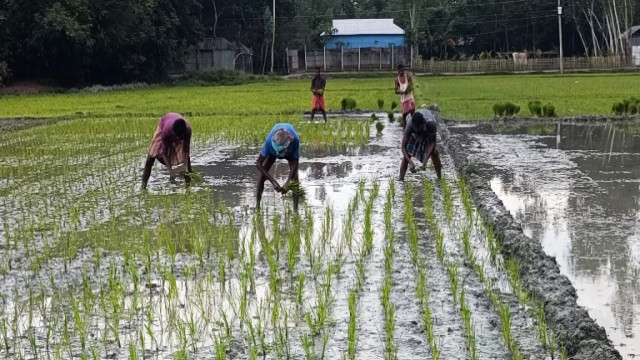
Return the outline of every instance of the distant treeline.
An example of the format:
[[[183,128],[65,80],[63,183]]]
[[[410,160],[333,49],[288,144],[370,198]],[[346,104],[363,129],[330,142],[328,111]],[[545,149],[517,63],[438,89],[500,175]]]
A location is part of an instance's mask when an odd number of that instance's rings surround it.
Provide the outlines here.
[[[49,79],[61,85],[94,84],[112,84],[130,82],[153,82],[164,79],[170,72],[182,70],[186,51],[202,38],[219,36],[238,41],[254,49],[254,68],[258,72],[269,72],[271,65],[273,0],[0,0],[0,83],[13,79]],[[527,50],[533,52],[558,50],[557,0],[307,0],[276,0],[276,21],[274,66],[277,71],[285,69],[285,49],[321,48],[324,40],[319,34],[331,31],[331,20],[349,18],[391,18],[406,31],[407,42],[424,58],[465,58],[473,55]],[[633,0],[573,0],[562,2],[564,7],[562,20],[566,55],[603,55],[628,52],[624,30],[640,23],[640,2]]]

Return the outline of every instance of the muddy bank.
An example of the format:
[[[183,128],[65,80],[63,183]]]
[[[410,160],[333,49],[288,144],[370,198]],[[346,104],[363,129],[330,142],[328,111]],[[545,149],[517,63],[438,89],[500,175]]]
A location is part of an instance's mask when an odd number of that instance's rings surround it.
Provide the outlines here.
[[[536,124],[555,124],[559,122],[564,123],[601,123],[625,121],[626,122],[640,122],[640,116],[636,115],[628,116],[617,116],[595,115],[585,115],[581,116],[569,116],[548,118],[528,117],[527,116],[521,117],[499,117],[488,119],[459,121],[459,120],[443,118],[442,120],[447,124],[453,124],[472,123],[476,124],[479,122],[493,124],[525,125]]]
[[[586,310],[577,304],[577,292],[568,278],[561,274],[557,261],[545,253],[541,244],[524,235],[521,227],[514,219],[487,182],[477,174],[474,164],[469,160],[469,156],[463,149],[463,145],[468,139],[464,136],[452,137],[446,126],[441,126],[441,134],[446,148],[453,160],[460,175],[464,177],[470,189],[476,207],[485,220],[494,228],[501,241],[501,252],[505,257],[518,259],[520,266],[520,275],[526,288],[544,304],[548,323],[555,333],[560,346],[565,348],[567,355],[575,359],[622,359],[621,355],[615,350],[604,329],[592,320]]]

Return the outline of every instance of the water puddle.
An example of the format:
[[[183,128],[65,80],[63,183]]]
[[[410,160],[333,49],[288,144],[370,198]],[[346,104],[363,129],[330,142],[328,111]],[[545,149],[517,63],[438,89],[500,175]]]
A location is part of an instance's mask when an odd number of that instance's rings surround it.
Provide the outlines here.
[[[546,252],[557,259],[562,272],[570,278],[579,293],[578,303],[587,308],[591,317],[606,329],[615,346],[626,359],[640,355],[640,123],[547,124],[537,125],[513,124],[465,126],[449,126],[452,135],[465,137],[466,149],[477,166],[478,172],[490,183],[492,188],[517,221],[521,222],[526,235],[542,243]]]

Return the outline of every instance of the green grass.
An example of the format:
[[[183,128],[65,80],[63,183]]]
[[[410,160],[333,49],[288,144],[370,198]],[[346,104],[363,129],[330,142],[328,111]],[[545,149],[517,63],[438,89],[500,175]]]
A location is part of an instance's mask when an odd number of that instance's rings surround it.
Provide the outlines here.
[[[510,101],[521,106],[523,114],[528,114],[527,106],[529,101],[538,100],[544,104],[551,103],[555,105],[558,116],[592,115],[599,114],[611,114],[611,107],[613,103],[632,96],[640,96],[640,90],[637,85],[640,81],[640,74],[582,74],[561,76],[553,75],[514,75],[492,76],[419,77],[421,96],[420,103],[437,103],[445,116],[454,119],[486,119],[494,117],[492,107],[496,102]]]
[[[183,112],[195,116],[204,115],[275,114],[296,114],[308,109],[311,102],[307,79],[268,82],[234,86],[198,87],[154,87],[136,90],[116,91],[92,94],[52,94],[0,97],[0,118],[19,117],[84,116],[111,117],[155,117],[169,111]],[[528,102],[533,100],[554,104],[559,116],[610,114],[612,104],[622,99],[640,95],[637,85],[640,81],[640,74],[581,74],[577,75],[524,75],[433,77],[416,77],[418,104],[438,103],[443,114],[448,118],[463,119],[485,119],[493,117],[492,105],[498,102],[511,101],[526,110]],[[347,96],[353,98],[361,109],[378,109],[378,98],[389,104],[398,100],[393,91],[393,75],[387,78],[328,79],[326,96],[327,108],[337,110],[341,108],[340,101]]]
[[[91,116],[108,117],[115,115],[126,117],[137,116],[158,116],[170,111],[180,112],[194,116],[211,115],[299,114],[303,110],[310,110],[311,102],[308,80],[289,80],[234,86],[196,87],[170,87],[108,92],[92,94],[48,94],[29,96],[14,96],[0,97],[0,118],[7,117]],[[398,97],[393,93],[394,77],[390,75],[388,79],[328,79],[325,97],[328,109],[337,110],[341,108],[341,100],[346,97],[354,98],[361,109],[377,109],[377,99],[384,99],[389,104]]]

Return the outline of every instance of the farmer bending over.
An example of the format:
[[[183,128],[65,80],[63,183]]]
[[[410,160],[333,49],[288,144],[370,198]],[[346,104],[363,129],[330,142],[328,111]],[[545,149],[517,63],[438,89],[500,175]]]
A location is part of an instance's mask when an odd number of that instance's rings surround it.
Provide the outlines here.
[[[406,127],[406,119],[409,114],[414,114],[416,106],[412,91],[413,87],[412,78],[404,71],[404,67],[401,63],[398,66],[398,75],[395,81],[395,93],[400,95],[402,116],[402,121],[401,126]]]
[[[411,171],[415,172],[415,166],[411,158],[415,157],[424,165],[431,158],[439,180],[441,177],[441,163],[436,145],[437,123],[435,118],[431,111],[424,109],[420,109],[408,118],[402,142],[402,149],[403,157],[400,169],[400,181],[403,181],[408,167],[410,167]]]
[[[291,181],[298,181],[298,172],[300,152],[299,149],[299,137],[292,125],[288,123],[279,123],[274,126],[269,133],[264,143],[260,154],[257,160],[256,165],[260,173],[257,185],[257,192],[256,207],[260,208],[261,199],[264,188],[265,181],[269,180],[273,186],[275,191],[284,194],[287,192],[274,178],[269,172],[272,166],[277,159],[286,159],[289,165],[289,174],[287,184]],[[297,210],[298,200],[298,196],[294,192],[293,196],[294,206],[294,210]]]
[[[181,164],[186,166],[188,172],[192,172],[190,157],[190,143],[192,130],[186,119],[181,115],[177,113],[168,113],[161,117],[150,146],[142,177],[142,188],[146,189],[151,172],[152,167],[156,159],[168,168],[170,175],[170,180],[174,182],[174,174],[172,170],[172,166],[176,166]],[[184,176],[187,186],[190,182],[190,178],[185,174]]]
[[[319,67],[316,67],[316,73],[315,77],[311,80],[311,90],[313,94],[312,108],[311,115],[311,121],[313,121],[314,117],[316,111],[321,111],[325,122],[327,121],[327,116],[325,111],[325,107],[324,92],[326,84],[326,80],[321,76]]]

